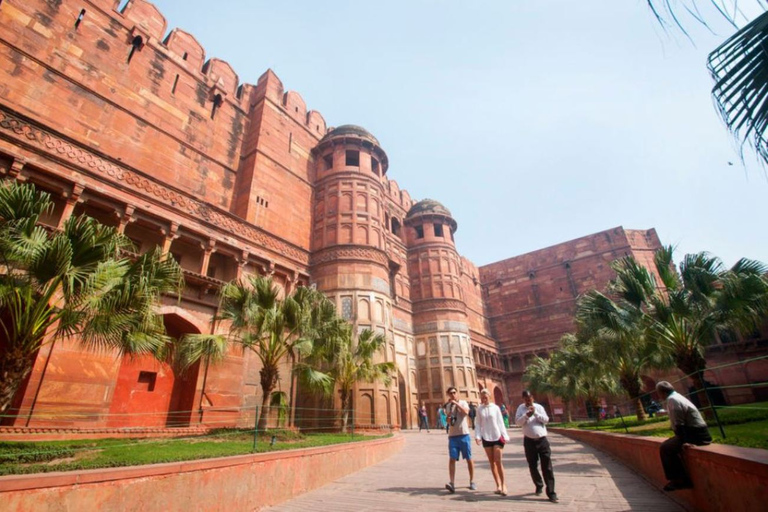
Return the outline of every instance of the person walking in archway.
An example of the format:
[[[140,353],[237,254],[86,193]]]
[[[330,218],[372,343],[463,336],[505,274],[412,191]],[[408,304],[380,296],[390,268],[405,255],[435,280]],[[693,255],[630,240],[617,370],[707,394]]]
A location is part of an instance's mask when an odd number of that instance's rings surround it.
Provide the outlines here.
[[[426,407],[422,402],[422,406],[419,410],[419,433],[425,428],[429,434],[428,416]]]

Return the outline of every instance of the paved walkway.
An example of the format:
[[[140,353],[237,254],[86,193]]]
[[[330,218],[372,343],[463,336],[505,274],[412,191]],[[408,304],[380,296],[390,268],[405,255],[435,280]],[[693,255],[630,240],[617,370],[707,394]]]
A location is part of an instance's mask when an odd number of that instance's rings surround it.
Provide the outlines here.
[[[452,495],[443,489],[447,480],[447,439],[444,433],[433,430],[429,433],[403,432],[406,442],[402,451],[385,461],[269,509],[271,511],[351,512],[374,511],[434,512],[439,511],[553,511],[557,510],[679,512],[684,510],[667,496],[611,457],[584,444],[550,433],[557,492],[560,501],[557,505],[547,501],[545,496],[536,497],[525,460],[520,429],[511,429],[511,442],[505,447],[503,459],[509,495],[505,497],[494,495],[495,486],[484,451],[473,443],[477,491],[470,491],[465,462],[461,461],[457,464],[456,493]]]

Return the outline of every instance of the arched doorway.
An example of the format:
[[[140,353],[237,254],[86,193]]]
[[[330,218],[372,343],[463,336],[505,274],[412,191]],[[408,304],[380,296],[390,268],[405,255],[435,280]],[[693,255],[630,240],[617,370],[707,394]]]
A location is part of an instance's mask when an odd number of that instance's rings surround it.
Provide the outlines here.
[[[167,363],[158,361],[150,355],[138,356],[125,355],[122,360],[110,407],[109,427],[179,427],[188,426],[192,423],[196,408],[194,403],[200,363],[195,364],[182,374],[178,373]],[[177,341],[186,334],[195,334],[200,332],[192,323],[175,314],[165,314],[163,318],[167,334]]]
[[[500,387],[496,386],[493,391],[494,401],[497,406],[501,407],[502,404],[507,405],[505,404],[504,403],[504,399],[503,394]]]

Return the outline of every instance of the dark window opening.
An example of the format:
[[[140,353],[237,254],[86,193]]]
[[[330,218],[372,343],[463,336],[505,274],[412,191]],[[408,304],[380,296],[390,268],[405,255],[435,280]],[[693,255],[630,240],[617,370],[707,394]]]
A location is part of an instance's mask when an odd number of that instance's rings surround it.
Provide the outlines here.
[[[209,266],[206,273],[207,277],[215,278],[216,276],[217,269],[213,266]]]
[[[424,238],[424,233],[423,226],[415,226],[416,233],[416,237],[417,239],[421,239]]]
[[[76,20],[74,27],[77,30],[79,26],[83,20],[86,13],[86,9],[82,9],[79,14]]]
[[[180,253],[174,252],[172,251],[170,254],[175,260],[178,264],[181,264],[182,259],[182,255]]]
[[[434,233],[436,237],[443,237],[443,228],[442,224],[435,223],[434,226]]]
[[[223,103],[223,99],[221,95],[222,94],[216,94],[213,100],[213,104],[210,119],[214,119],[216,113],[219,108]]]
[[[179,79],[179,75],[177,74],[174,80],[174,82],[172,88],[172,94],[176,94],[175,93],[178,83]]]
[[[141,49],[144,45],[143,38],[138,35],[132,40],[132,46],[128,58],[127,62],[130,63],[136,51]]]
[[[346,150],[346,166],[359,167],[359,151],[351,150]]]
[[[186,61],[188,57],[188,53],[186,52],[184,52],[182,56],[182,59]]]
[[[138,383],[145,384],[146,386],[146,391],[152,392],[155,388],[157,373],[155,372],[144,371],[140,371],[138,378]]]
[[[372,171],[377,175],[379,175],[380,171],[380,166],[378,160],[372,157],[371,161]]]
[[[391,230],[393,234],[399,237],[401,237],[401,225],[398,219],[396,218],[392,218],[391,223]]]
[[[236,97],[241,100],[243,91],[244,88],[242,83],[237,89],[236,92]]]
[[[323,156],[324,168],[324,170],[328,170],[332,169],[333,165],[333,155],[332,153]]]

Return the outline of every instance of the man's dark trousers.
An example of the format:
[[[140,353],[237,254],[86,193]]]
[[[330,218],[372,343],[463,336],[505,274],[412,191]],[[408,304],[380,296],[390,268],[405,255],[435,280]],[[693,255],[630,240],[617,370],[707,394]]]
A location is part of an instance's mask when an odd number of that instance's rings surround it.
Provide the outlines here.
[[[546,490],[547,496],[551,496],[555,494],[555,484],[553,470],[551,460],[551,451],[549,442],[546,436],[536,439],[524,437],[524,446],[526,458],[532,479],[537,488],[542,488],[546,483]],[[541,468],[544,476],[543,480],[538,468],[538,464],[539,458],[541,461]]]
[[[711,437],[706,427],[697,428],[687,427],[678,427],[675,432],[675,436],[664,441],[660,447],[660,455],[665,475],[667,479],[674,482],[689,483],[689,477],[683,463],[681,455],[684,444],[707,445],[711,443]]]

